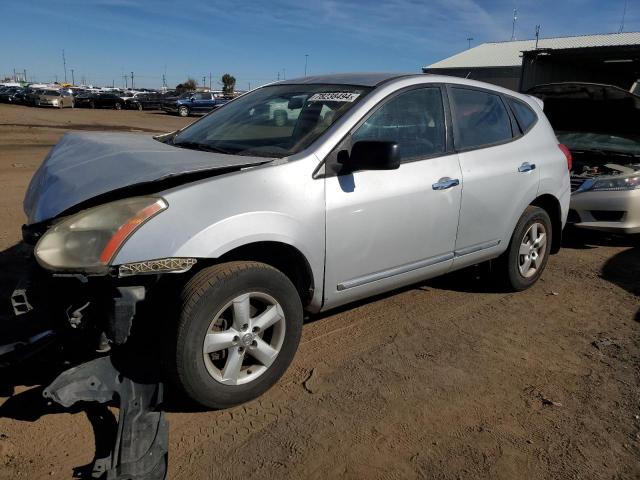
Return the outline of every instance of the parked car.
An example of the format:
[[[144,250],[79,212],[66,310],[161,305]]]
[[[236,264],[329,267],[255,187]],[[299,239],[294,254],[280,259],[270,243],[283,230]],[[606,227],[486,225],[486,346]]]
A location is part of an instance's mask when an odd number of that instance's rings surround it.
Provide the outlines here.
[[[24,90],[20,87],[7,87],[0,90],[0,103],[18,103],[18,95]]]
[[[16,314],[27,306],[54,316],[49,330],[64,338],[65,331],[84,332],[89,345],[105,335],[113,345],[126,343],[130,331],[136,331],[163,355],[171,378],[190,398],[209,407],[224,407],[255,398],[275,383],[291,363],[300,338],[304,312],[320,312],[494,258],[509,288],[524,290],[538,281],[551,254],[558,251],[569,205],[570,189],[567,158],[536,99],[484,83],[434,75],[342,74],[283,81],[253,90],[181,130],[158,137],[126,133],[68,133],[52,150],[31,181],[24,203],[27,219],[22,238],[34,247],[36,281],[13,295]]]
[[[76,96],[75,106],[87,108],[113,108],[120,111],[124,106],[124,102],[120,96],[112,93],[87,93]]]
[[[162,95],[155,93],[144,94],[140,93],[142,94],[137,94],[133,97],[125,102],[125,108],[129,109],[144,110],[157,110],[161,109],[164,103],[165,99]]]
[[[70,107],[74,108],[74,97],[66,90],[52,90],[42,89],[35,100],[35,106],[50,106],[58,108]]]
[[[24,105],[33,106],[35,105],[38,98],[41,93],[42,93],[43,89],[30,88],[26,88],[23,92],[19,97],[19,102]]]
[[[200,114],[209,112],[225,104],[228,100],[214,97],[213,93],[207,92],[194,92],[187,96],[182,96],[176,100],[164,102],[162,108],[165,112],[176,114],[185,117],[194,114]]]
[[[542,99],[545,105],[544,109],[560,141],[568,147],[573,157],[573,167],[571,171],[572,194],[569,221],[578,228],[630,234],[640,233],[640,97],[616,86],[574,82],[542,85],[533,88],[528,92]]]

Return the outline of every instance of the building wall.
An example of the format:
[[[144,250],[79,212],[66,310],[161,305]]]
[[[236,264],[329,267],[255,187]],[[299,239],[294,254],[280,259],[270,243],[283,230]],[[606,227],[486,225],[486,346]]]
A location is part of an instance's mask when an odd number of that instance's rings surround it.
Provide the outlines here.
[[[485,82],[518,91],[522,67],[518,66],[516,67],[503,67],[463,68],[454,68],[450,69],[442,68],[423,68],[423,73],[429,73],[441,75],[447,75],[451,76],[471,79]]]

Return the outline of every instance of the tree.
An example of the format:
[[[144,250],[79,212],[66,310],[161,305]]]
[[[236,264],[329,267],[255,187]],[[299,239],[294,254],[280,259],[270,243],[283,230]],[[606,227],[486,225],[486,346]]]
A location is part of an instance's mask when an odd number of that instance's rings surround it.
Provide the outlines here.
[[[236,82],[236,78],[231,75],[227,73],[225,73],[222,77],[223,91],[224,95],[229,95],[229,96],[233,95]]]
[[[192,78],[188,78],[186,81],[176,86],[176,91],[181,92],[192,91],[196,90],[197,85],[196,81]]]

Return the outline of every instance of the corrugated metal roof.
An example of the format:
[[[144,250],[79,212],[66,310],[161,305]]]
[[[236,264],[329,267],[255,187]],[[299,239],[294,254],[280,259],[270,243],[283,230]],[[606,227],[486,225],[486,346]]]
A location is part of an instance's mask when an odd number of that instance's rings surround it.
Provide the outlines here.
[[[486,67],[520,66],[522,61],[521,52],[535,49],[536,40],[522,40],[520,41],[513,41],[485,43],[423,68],[453,68]],[[622,33],[550,38],[540,39],[538,43],[538,48],[553,49],[562,49],[632,45],[640,45],[640,32],[626,32]]]

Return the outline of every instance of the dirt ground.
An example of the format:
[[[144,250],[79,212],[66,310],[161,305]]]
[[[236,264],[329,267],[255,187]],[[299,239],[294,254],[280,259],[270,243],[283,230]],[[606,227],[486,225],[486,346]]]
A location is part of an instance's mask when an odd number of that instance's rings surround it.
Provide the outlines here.
[[[463,271],[308,320],[297,357],[285,377],[259,400],[225,411],[198,412],[170,408],[170,479],[288,478],[293,479],[361,478],[372,479],[436,478],[441,479],[476,478],[640,479],[640,243],[635,239],[575,234],[566,239],[563,250],[551,259],[542,280],[530,290],[518,294],[500,292],[482,268]],[[5,303],[11,286],[6,266],[15,261],[12,246],[18,242],[23,218],[20,204],[29,179],[52,145],[69,129],[113,129],[162,132],[177,128],[191,121],[153,112],[66,110],[62,111],[0,105],[0,251],[0,293]],[[56,413],[37,418],[0,418],[0,479],[71,478],[73,468],[91,462],[94,442],[85,414]],[[0,387],[0,406],[9,400]],[[33,387],[25,385],[14,390],[17,394]]]

